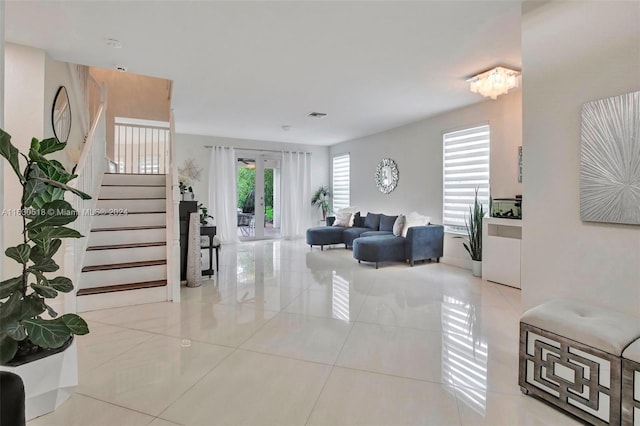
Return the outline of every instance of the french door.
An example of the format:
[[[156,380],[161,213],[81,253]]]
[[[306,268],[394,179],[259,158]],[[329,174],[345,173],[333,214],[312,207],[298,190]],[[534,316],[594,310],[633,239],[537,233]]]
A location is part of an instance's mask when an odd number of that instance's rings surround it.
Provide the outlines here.
[[[238,180],[237,184],[238,202],[238,236],[242,241],[271,238],[280,238],[281,213],[280,192],[280,157],[276,154],[271,155],[247,151],[238,153]]]

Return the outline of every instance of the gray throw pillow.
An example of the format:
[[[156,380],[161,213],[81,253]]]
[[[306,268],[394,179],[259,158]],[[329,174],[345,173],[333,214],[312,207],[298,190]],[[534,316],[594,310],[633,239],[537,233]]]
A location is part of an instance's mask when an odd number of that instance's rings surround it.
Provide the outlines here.
[[[381,214],[380,216],[379,231],[392,232],[397,216],[386,216],[388,215]]]
[[[374,231],[379,231],[380,214],[368,213],[365,219],[364,226],[364,227],[369,228]]]
[[[399,214],[393,226],[393,234],[396,236],[401,236],[405,224],[406,218],[403,214]]]

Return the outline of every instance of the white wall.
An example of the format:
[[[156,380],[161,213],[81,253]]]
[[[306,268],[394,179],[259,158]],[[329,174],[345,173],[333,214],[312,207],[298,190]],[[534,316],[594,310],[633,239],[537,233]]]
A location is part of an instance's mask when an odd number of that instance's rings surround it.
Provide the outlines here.
[[[517,180],[517,152],[522,140],[522,123],[521,92],[500,96],[496,101],[490,100],[452,111],[411,124],[384,132],[338,144],[331,147],[331,157],[344,153],[350,153],[351,169],[351,204],[359,208],[362,213],[371,212],[393,215],[417,211],[432,218],[432,223],[442,223],[443,172],[442,163],[442,134],[447,131],[489,123],[491,131],[491,193],[493,197],[511,197],[522,192],[522,187]],[[386,157],[396,160],[400,175],[397,189],[389,195],[381,193],[375,185],[374,176],[377,164]],[[444,257],[441,261],[471,269],[471,261],[460,240],[454,240],[448,233],[445,237]]]
[[[640,90],[640,2],[551,2],[523,16],[522,44],[523,62],[524,207],[522,253],[522,298],[525,309],[552,297],[571,297],[636,315],[640,314],[640,227],[581,222],[579,208],[580,141],[581,107],[585,102]]]
[[[44,133],[42,138],[50,138],[55,137],[53,130],[51,116],[52,109],[55,96],[60,86],[65,86],[69,96],[72,117],[71,130],[65,150],[54,153],[49,157],[60,161],[70,171],[75,164],[70,155],[71,149],[82,150],[84,146],[84,136],[80,120],[79,106],[71,78],[71,73],[68,63],[54,60],[45,55],[44,107],[43,111],[44,117]]]
[[[4,129],[4,101],[5,57],[5,2],[0,2],[0,128]],[[5,252],[4,243],[4,220],[0,220],[0,254]],[[0,186],[0,213],[4,208],[4,184]],[[4,262],[0,260],[0,280],[4,280]],[[0,163],[0,176],[3,176],[3,183],[4,181],[4,158]]]
[[[233,147],[237,150],[241,149],[256,150],[289,150],[311,152],[311,188],[314,192],[320,185],[329,185],[329,147],[323,146],[282,143],[266,141],[237,139],[220,137],[180,134],[175,134],[176,159],[178,168],[182,167],[187,159],[192,159],[202,170],[202,176],[201,180],[193,183],[193,189],[197,200],[208,205],[208,185],[210,149],[204,146],[220,146]],[[321,219],[321,213],[316,210],[317,219]]]
[[[42,50],[14,44],[8,43],[5,46],[5,59],[4,130],[12,136],[11,142],[22,152],[28,151],[32,137],[42,138],[44,130],[43,124],[45,68],[45,54]],[[5,167],[3,176],[4,198],[4,209],[19,209],[22,189],[11,167]],[[4,231],[4,248],[13,246],[22,241],[21,232],[22,226],[21,217],[14,215],[4,215],[3,219]],[[20,272],[19,265],[13,260],[7,258],[3,255],[5,277],[17,276]]]

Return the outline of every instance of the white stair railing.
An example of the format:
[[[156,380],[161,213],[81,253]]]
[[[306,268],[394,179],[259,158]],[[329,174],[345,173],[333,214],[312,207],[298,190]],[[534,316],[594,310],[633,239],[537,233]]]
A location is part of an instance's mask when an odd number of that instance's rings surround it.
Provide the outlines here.
[[[96,112],[96,117],[89,132],[75,172],[79,176],[68,185],[92,196],[91,200],[84,200],[70,193],[66,193],[66,199],[78,213],[78,218],[69,226],[81,233],[85,237],[77,239],[73,238],[64,240],[64,274],[74,282],[76,289],[65,297],[65,312],[76,312],[76,294],[94,214],[97,214],[96,209],[98,193],[107,165],[106,150],[106,88],[103,84],[101,88],[101,102]]]
[[[175,156],[175,144],[173,143],[175,134],[173,110],[171,111],[170,122],[170,140],[167,151],[167,157],[168,171],[166,177],[166,222],[167,242],[166,246],[167,252],[167,300],[178,302],[180,301],[180,252],[179,229],[179,204],[180,200],[178,180],[177,162]]]

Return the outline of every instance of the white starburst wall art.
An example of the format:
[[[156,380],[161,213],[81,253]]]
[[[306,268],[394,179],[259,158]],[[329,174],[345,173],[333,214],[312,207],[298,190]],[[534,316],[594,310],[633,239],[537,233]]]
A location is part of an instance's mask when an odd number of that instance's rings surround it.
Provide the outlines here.
[[[586,221],[640,225],[640,91],[595,101],[584,104],[582,110],[580,201],[581,220]]]

